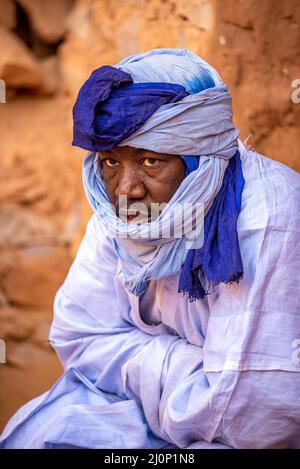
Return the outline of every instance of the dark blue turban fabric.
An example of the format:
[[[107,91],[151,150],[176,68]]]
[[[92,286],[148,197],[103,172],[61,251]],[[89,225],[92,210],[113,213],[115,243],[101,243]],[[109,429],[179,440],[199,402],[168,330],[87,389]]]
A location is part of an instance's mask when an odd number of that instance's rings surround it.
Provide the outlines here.
[[[142,126],[151,115],[162,105],[176,102],[189,94],[182,85],[163,83],[133,83],[132,78],[128,73],[111,66],[102,66],[94,71],[80,89],[73,111],[73,139],[72,144],[90,151],[106,151],[116,146]]]
[[[242,193],[245,184],[239,151],[237,151],[234,157],[231,158],[225,172],[221,188],[216,196],[212,206],[206,215],[204,221],[204,242],[202,248],[198,249],[190,249],[188,253],[181,272],[178,289],[179,292],[188,293],[190,300],[201,299],[206,295],[213,292],[215,286],[222,282],[228,284],[235,282],[238,283],[243,277],[243,265],[239,245],[237,227],[237,219],[241,209]],[[199,274],[203,274],[210,284],[206,291],[200,280]]]
[[[180,155],[180,156],[183,160],[185,162],[186,168],[185,176],[189,175],[189,174],[197,169],[199,165],[199,156],[184,156]]]

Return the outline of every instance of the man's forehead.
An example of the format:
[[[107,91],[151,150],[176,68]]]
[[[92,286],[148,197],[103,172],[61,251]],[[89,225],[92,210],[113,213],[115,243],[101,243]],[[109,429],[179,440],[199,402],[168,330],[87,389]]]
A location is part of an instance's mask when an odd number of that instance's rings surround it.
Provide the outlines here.
[[[127,146],[117,146],[113,148],[104,152],[99,152],[100,156],[105,157],[109,156],[114,157],[124,158],[128,157],[133,159],[136,158],[147,155],[149,158],[150,156],[154,157],[158,155],[158,153],[149,150]]]

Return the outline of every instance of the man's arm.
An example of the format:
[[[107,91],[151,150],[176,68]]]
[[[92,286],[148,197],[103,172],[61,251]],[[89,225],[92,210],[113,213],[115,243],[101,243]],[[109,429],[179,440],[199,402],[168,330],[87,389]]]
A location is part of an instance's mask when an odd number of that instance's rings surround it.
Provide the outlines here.
[[[126,397],[122,380],[121,369],[128,359],[137,353],[150,342],[156,338],[138,329],[124,319],[121,314],[121,309],[130,307],[129,302],[123,292],[118,290],[115,280],[117,265],[117,258],[112,248],[101,232],[95,216],[88,223],[87,230],[76,257],[63,284],[56,294],[54,305],[54,318],[50,334],[50,340],[65,368],[76,367],[103,390],[115,393],[121,397]],[[177,337],[166,335],[160,338],[167,348]]]
[[[188,344],[186,340],[170,334],[152,336],[142,331],[121,317],[121,309],[131,307],[127,295],[115,280],[117,265],[117,258],[109,242],[101,232],[94,215],[88,224],[87,231],[65,281],[57,293],[54,306],[54,318],[50,335],[50,339],[65,369],[73,367],[79,370],[100,389],[115,394],[124,399],[133,398],[141,404],[146,414],[147,420],[153,432],[163,438],[159,416],[159,409],[164,377],[168,369],[168,390],[163,391],[165,395],[176,387],[177,383],[194,370],[202,366],[202,357],[201,348]],[[143,372],[142,383],[140,373],[141,368]]]

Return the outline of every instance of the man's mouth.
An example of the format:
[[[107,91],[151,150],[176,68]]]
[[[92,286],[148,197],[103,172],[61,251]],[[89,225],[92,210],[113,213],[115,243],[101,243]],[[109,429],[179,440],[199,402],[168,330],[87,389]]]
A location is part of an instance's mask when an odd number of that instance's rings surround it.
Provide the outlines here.
[[[140,214],[136,214],[134,215],[129,215],[125,218],[127,218],[127,222],[130,222],[137,218],[139,215]]]
[[[124,211],[120,211],[119,210],[118,215],[122,220],[123,221],[129,223],[135,221],[139,224],[142,223],[146,223],[150,221],[150,215],[147,216],[146,214],[142,213],[139,211],[134,210],[134,211],[127,210]]]

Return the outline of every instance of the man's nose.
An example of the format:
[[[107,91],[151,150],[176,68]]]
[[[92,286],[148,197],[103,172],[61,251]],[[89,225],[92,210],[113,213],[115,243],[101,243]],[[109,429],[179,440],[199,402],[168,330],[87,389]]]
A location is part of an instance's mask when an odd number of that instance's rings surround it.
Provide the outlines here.
[[[114,194],[118,197],[122,195],[122,196],[126,196],[128,200],[132,199],[132,200],[144,198],[146,194],[146,190],[145,186],[143,182],[140,178],[137,171],[133,168],[134,169],[123,169],[120,173],[117,187]]]

